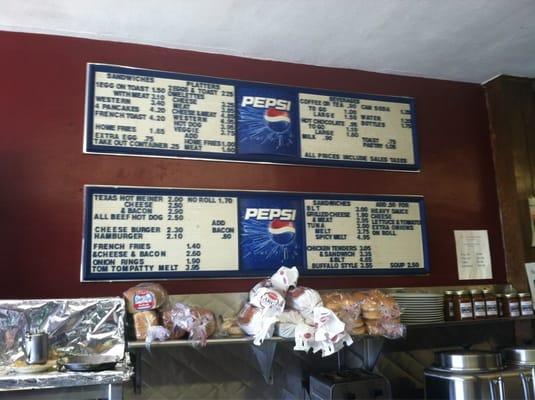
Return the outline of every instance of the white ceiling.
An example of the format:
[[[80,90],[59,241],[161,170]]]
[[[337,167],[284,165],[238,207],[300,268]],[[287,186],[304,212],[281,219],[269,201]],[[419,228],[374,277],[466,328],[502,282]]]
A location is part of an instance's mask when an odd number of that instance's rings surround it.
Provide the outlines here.
[[[88,1],[66,0],[0,0],[0,30],[33,32],[156,45],[166,47],[325,66],[340,67],[406,75],[428,77],[480,83],[501,73],[535,77],[535,0],[249,0],[96,0]]]

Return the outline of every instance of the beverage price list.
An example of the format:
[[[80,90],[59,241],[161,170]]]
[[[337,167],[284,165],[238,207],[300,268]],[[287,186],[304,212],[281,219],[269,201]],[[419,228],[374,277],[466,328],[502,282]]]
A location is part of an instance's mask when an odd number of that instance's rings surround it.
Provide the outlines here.
[[[420,274],[429,272],[427,252],[423,198],[415,196],[333,195],[302,193],[240,191],[97,186],[86,186],[82,272],[82,280],[172,279],[176,278],[264,276],[272,273],[282,265],[297,266],[302,275]]]
[[[415,171],[419,169],[414,102],[412,98],[348,93],[284,86],[100,64],[88,64],[84,151],[88,153],[195,158],[235,161],[264,162],[388,169]]]

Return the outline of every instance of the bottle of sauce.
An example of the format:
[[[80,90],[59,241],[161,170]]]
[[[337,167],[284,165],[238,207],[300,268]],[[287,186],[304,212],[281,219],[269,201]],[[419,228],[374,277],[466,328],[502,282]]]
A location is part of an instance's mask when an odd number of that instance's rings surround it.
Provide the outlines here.
[[[520,310],[519,299],[517,293],[505,293],[503,299],[503,311],[504,317],[516,317],[520,316]]]
[[[519,293],[518,295],[519,299],[520,311],[520,315],[525,316],[533,315],[533,305],[531,297],[532,296],[528,293]]]
[[[454,314],[455,320],[459,321],[464,320],[473,319],[473,311],[472,302],[469,290],[459,290],[455,292],[454,299]]]
[[[500,293],[497,293],[496,296],[497,305],[498,313],[498,317],[502,317],[504,316],[503,309],[504,295]]]
[[[444,294],[444,317],[445,321],[451,321],[455,320],[454,305],[453,299],[454,295],[454,291],[445,291]]]
[[[498,317],[499,314],[498,309],[497,299],[496,295],[492,290],[488,289],[484,289],[483,291],[483,295],[485,300],[485,304],[486,312],[488,318],[493,318]]]
[[[485,319],[487,315],[486,312],[485,299],[483,293],[480,289],[471,289],[470,292],[472,304],[474,319]]]

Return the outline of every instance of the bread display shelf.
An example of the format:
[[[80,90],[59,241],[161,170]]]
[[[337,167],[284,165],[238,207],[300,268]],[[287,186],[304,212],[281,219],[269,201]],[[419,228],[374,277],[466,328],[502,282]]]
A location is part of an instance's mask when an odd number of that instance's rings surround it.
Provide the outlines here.
[[[454,321],[450,321],[437,323],[407,324],[408,335],[412,329],[426,328],[435,328],[456,326],[488,324],[510,322],[535,320],[535,316],[524,316],[511,318],[505,317],[489,319]],[[207,340],[207,345],[242,344],[253,344],[253,337],[215,338]],[[163,347],[169,347],[192,346],[198,344],[188,340],[167,340],[169,341],[156,342],[150,343],[150,348]],[[131,350],[147,348],[145,341],[128,341],[127,346]],[[293,341],[293,338],[284,338],[276,336],[265,340],[265,342],[282,342]],[[366,338],[383,338],[379,336],[362,335],[353,337],[359,339]]]
[[[239,344],[253,344],[253,337],[245,336],[246,337],[215,338],[207,340],[207,346],[212,345]],[[174,347],[187,346],[191,347],[198,344],[198,343],[188,340],[179,339],[181,340],[170,340],[158,342],[153,342],[150,344],[150,348],[163,347]],[[127,346],[128,350],[145,349],[147,346],[144,341],[128,341]],[[263,341],[266,342],[293,342],[295,338],[285,338],[276,336]],[[366,338],[385,339],[380,336],[360,335],[358,336],[353,336],[354,341],[357,341]]]

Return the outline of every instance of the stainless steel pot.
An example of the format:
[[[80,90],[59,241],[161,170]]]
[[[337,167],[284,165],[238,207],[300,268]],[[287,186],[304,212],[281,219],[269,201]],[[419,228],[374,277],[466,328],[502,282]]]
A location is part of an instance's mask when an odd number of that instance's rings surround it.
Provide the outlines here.
[[[504,358],[507,365],[516,366],[522,366],[531,367],[535,366],[535,347],[520,347],[518,348],[509,348],[504,350],[503,353]]]
[[[500,353],[495,352],[473,351],[450,351],[446,352],[435,353],[435,361],[437,366],[442,369],[450,371],[463,371],[468,372],[495,371],[503,368],[502,358]]]
[[[24,351],[26,358],[26,364],[45,364],[48,359],[48,333],[34,333],[26,332],[24,339]]]
[[[534,398],[532,375],[526,371],[513,368],[503,368],[501,356],[499,353],[462,351],[463,352],[444,352],[435,354],[436,364],[425,370],[425,391],[427,399],[474,400],[478,399],[485,400],[498,400],[519,399],[530,400]]]

